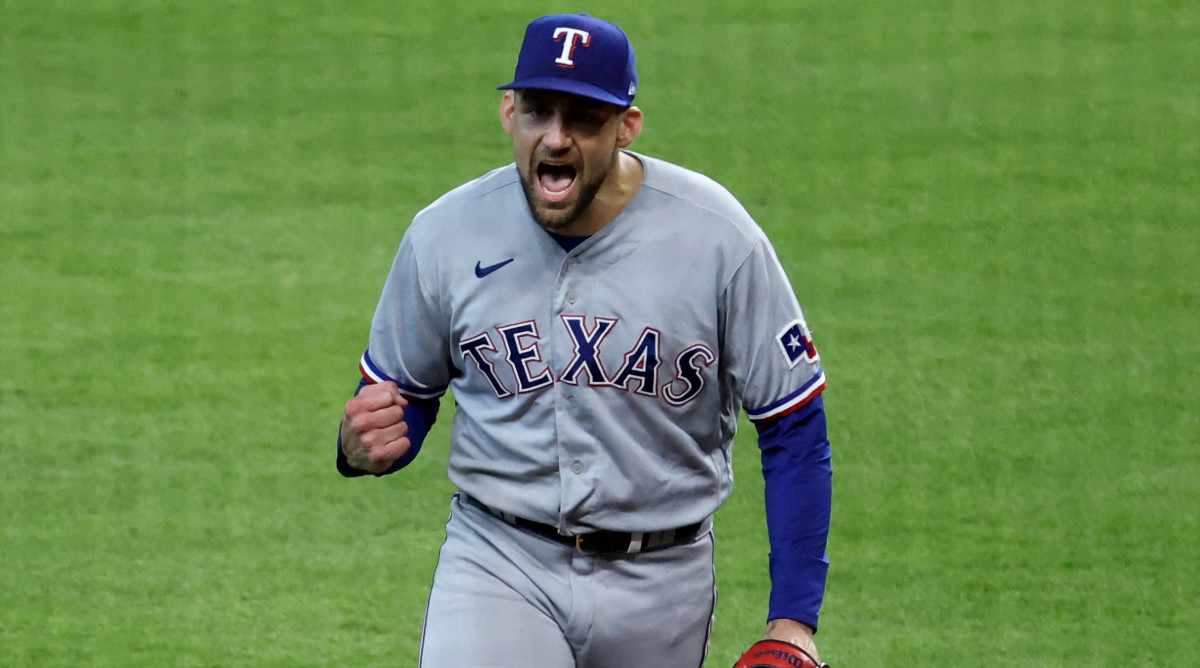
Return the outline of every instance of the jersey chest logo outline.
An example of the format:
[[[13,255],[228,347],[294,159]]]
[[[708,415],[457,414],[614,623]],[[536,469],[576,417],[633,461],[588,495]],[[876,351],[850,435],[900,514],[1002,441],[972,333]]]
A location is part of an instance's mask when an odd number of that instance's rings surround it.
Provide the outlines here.
[[[481,262],[477,261],[475,268],[475,274],[477,278],[483,278],[494,272],[515,260],[515,258],[511,258],[485,267],[481,266]]]
[[[647,326],[631,349],[625,352],[619,371],[607,373],[600,356],[600,346],[620,319],[593,316],[593,327],[587,327],[588,315],[561,315],[560,319],[574,348],[574,357],[557,375],[544,358],[542,348],[546,343],[534,319],[494,328],[501,337],[496,341],[488,330],[461,340],[458,345],[464,360],[470,360],[491,386],[497,397],[502,399],[544,389],[556,383],[580,385],[583,380],[588,387],[613,387],[633,394],[659,399],[671,406],[682,407],[698,397],[708,384],[706,369],[719,359],[714,351],[702,343],[689,345],[675,357],[674,374],[667,370],[670,363],[661,349],[663,336],[660,330]],[[513,374],[508,383],[515,382],[515,390],[503,380],[498,372],[504,362]]]

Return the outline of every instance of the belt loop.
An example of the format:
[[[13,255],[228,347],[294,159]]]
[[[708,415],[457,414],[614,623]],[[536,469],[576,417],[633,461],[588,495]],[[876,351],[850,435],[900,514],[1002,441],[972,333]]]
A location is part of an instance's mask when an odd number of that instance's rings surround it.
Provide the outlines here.
[[[635,554],[641,551],[643,543],[644,533],[642,532],[633,532],[631,535],[631,540],[626,553]]]

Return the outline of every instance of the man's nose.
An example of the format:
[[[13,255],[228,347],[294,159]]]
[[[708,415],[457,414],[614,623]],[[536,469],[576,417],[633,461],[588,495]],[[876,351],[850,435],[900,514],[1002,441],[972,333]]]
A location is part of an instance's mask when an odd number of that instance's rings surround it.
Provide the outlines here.
[[[547,126],[543,141],[548,147],[554,150],[564,150],[570,146],[572,140],[566,123],[564,117],[561,113],[556,113],[550,120]]]

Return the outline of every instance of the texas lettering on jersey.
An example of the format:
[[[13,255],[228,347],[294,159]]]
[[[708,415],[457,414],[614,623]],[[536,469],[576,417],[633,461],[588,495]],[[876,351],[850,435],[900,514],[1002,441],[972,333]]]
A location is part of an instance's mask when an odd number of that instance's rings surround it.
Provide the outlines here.
[[[499,399],[536,391],[558,383],[596,387],[614,387],[643,396],[659,398],[671,406],[682,406],[698,396],[706,384],[704,370],[718,360],[716,354],[703,343],[689,345],[675,355],[672,373],[664,379],[661,369],[663,361],[662,331],[647,326],[630,349],[624,351],[620,367],[607,370],[601,356],[602,346],[620,320],[601,316],[590,317],[582,315],[562,315],[561,323],[574,348],[573,358],[556,373],[544,359],[541,349],[544,337],[533,320],[495,327],[496,337],[488,330],[459,341],[459,349],[465,359],[469,359],[487,380]],[[505,384],[497,371],[501,363],[511,368],[514,387]]]

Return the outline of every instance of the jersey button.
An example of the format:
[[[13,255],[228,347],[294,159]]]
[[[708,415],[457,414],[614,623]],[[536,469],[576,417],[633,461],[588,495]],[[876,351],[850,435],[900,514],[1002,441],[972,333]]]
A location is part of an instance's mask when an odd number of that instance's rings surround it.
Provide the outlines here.
[[[573,474],[578,475],[582,473],[584,468],[582,462],[576,461],[572,463],[570,468]]]
[[[577,295],[573,292],[568,292],[566,299],[568,304],[575,304],[577,300]]]

